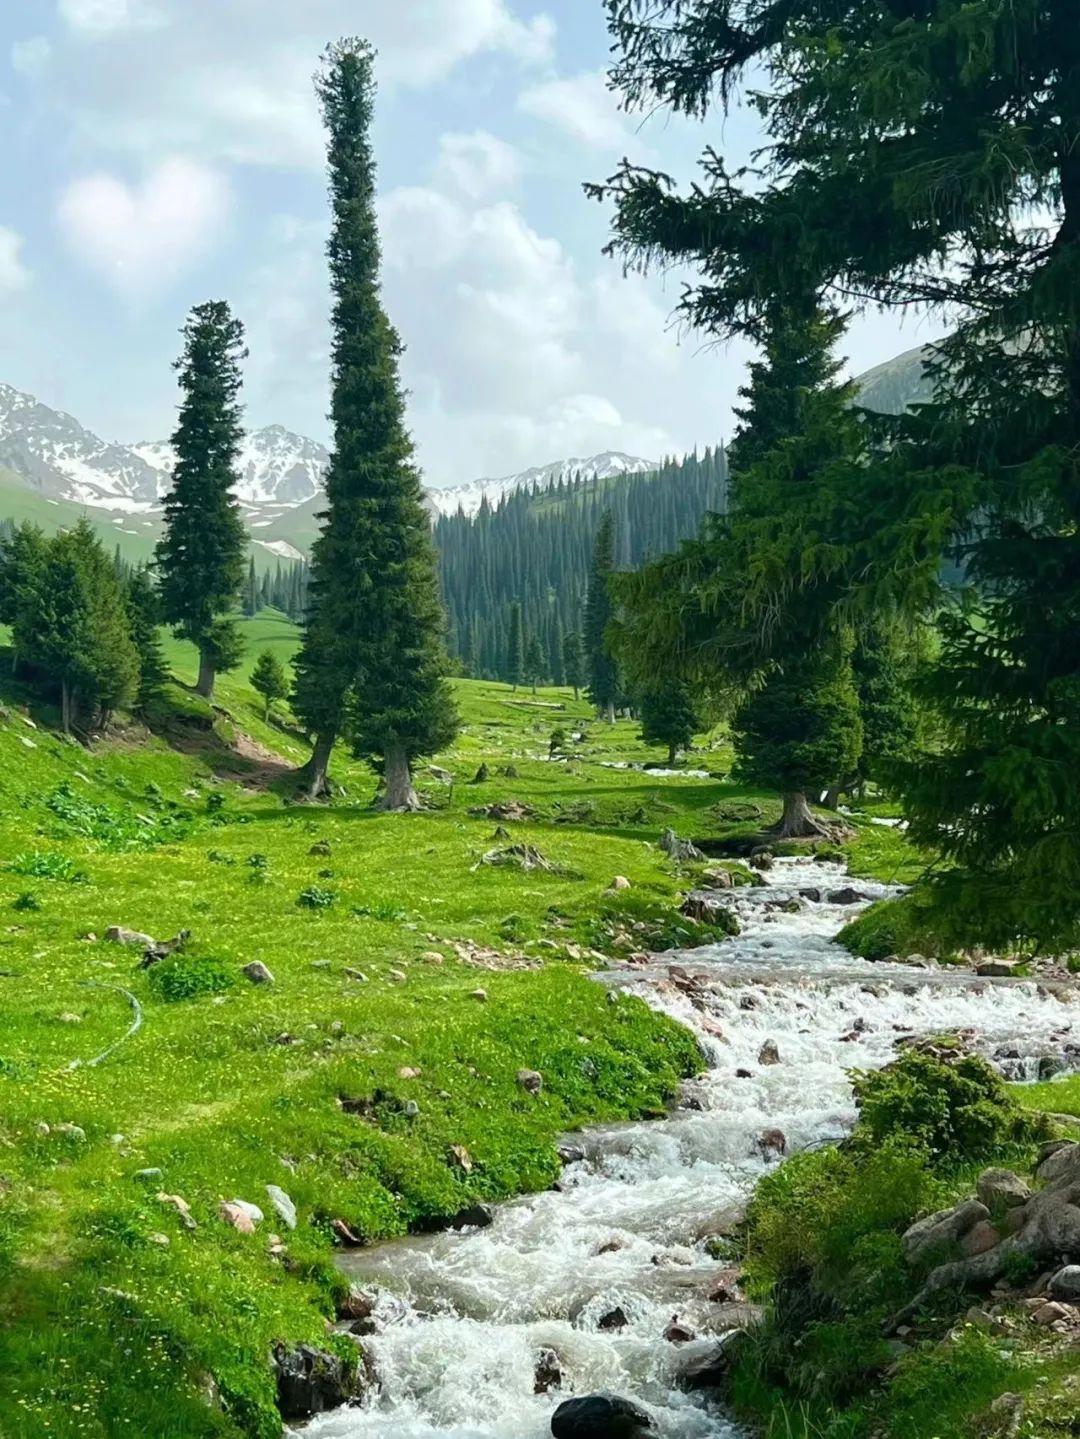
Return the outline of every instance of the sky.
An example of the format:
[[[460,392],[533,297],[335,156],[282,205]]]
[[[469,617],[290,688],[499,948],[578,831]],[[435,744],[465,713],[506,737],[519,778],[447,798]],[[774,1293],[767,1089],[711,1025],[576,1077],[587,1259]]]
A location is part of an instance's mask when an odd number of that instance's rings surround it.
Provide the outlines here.
[[[202,299],[228,299],[248,329],[245,400],[251,427],[273,423],[328,441],[325,152],[310,78],[327,41],[363,33],[379,48],[376,134],[385,303],[402,338],[410,422],[428,484],[453,484],[613,448],[652,460],[726,439],[749,352],[679,332],[670,319],[684,275],[627,276],[602,252],[611,214],[583,194],[583,181],[607,178],[624,155],[690,183],[706,144],[745,160],[759,138],[748,111],[697,123],[656,113],[646,120],[623,113],[604,79],[610,51],[601,0],[2,0],[0,21],[0,380],[70,413],[103,438],[131,443],[168,437],[175,421],[176,392],[172,368],[186,311]],[[938,335],[931,325],[873,314],[855,321],[844,347],[854,374]]]

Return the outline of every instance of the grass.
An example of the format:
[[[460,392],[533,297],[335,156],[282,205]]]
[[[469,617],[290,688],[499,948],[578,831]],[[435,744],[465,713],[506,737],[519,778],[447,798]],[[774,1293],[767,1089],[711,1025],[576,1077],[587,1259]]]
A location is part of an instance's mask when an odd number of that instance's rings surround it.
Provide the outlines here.
[[[458,681],[463,734],[438,763],[453,780],[420,772],[432,809],[410,817],[373,814],[374,775],[342,754],[333,769],[345,797],[325,809],[287,805],[290,769],[307,751],[285,715],[267,724],[246,676],[262,647],[290,656],[297,633],[284,617],[268,612],[244,623],[249,662],[220,680],[213,711],[176,687],[168,743],[131,728],[86,751],[49,728],[53,716],[9,683],[0,724],[0,986],[0,1435],[278,1435],[267,1353],[274,1339],[325,1341],[324,1321],[335,1305],[334,1219],[370,1243],[450,1218],[467,1204],[546,1186],[556,1176],[555,1137],[574,1126],[660,1113],[679,1080],[701,1063],[692,1036],[630,997],[612,1002],[587,973],[641,921],[654,948],[709,937],[677,913],[681,876],[655,845],[662,828],[700,837],[739,829],[719,818],[726,805],[752,805],[768,822],[779,802],[714,779],[654,778],[609,762],[663,762],[628,723],[599,725],[571,692]],[[219,1201],[239,1196],[267,1208],[266,1184],[285,1187],[301,1213],[284,1259],[268,1252],[272,1217],[254,1237],[237,1234],[217,1215]],[[555,862],[552,874],[481,865],[498,821],[469,811],[514,799],[533,816],[505,827]],[[138,954],[101,939],[117,923],[162,939],[190,929],[187,949],[145,973]],[[874,829],[861,862],[876,869],[906,864],[902,836]],[[587,734],[570,765],[545,761],[555,725]],[[688,766],[726,774],[730,759],[721,737],[704,738]],[[194,651],[170,639],[168,653],[180,683],[194,680]],[[142,1004],[143,1027],[96,1066],[88,1063],[124,1036],[132,1009],[124,989]],[[515,1076],[525,1066],[545,1076],[540,1097],[523,1094]],[[162,1194],[182,1196],[198,1226],[189,1230]],[[258,960],[274,983],[253,986],[241,971]],[[467,1174],[451,1160],[456,1145],[472,1156]],[[614,875],[627,876],[631,890],[607,894]],[[482,762],[489,780],[470,784]]]

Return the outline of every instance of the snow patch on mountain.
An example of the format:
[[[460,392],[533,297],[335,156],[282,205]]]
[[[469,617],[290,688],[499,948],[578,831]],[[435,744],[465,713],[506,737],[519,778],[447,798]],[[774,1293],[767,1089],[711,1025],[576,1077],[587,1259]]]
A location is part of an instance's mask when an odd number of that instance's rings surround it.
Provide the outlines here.
[[[498,478],[485,478],[455,487],[429,489],[426,493],[427,504],[436,514],[453,515],[460,510],[467,515],[476,515],[485,499],[491,507],[496,507],[503,498],[524,489],[545,490],[578,476],[585,480],[606,479],[656,470],[657,462],[619,452],[608,451],[589,458],[573,458],[526,470],[517,474]]]
[[[245,435],[237,463],[238,479],[234,492],[241,504],[254,507],[275,504],[290,508],[311,499],[321,491],[323,476],[330,457],[327,449],[317,442],[295,434],[278,425],[271,425]],[[136,445],[133,450],[159,475],[159,496],[163,497],[169,487],[176,454],[167,442],[150,442]]]

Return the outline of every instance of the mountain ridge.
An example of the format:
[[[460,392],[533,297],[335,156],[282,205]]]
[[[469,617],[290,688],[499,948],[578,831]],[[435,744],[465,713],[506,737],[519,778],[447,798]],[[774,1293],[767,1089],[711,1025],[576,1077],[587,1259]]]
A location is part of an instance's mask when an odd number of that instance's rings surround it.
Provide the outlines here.
[[[130,445],[105,441],[68,413],[50,408],[34,396],[0,382],[0,492],[11,497],[0,516],[44,510],[34,496],[51,510],[88,512],[98,528],[150,542],[158,530],[174,454],[168,441],[145,441]],[[275,423],[247,432],[239,459],[236,491],[252,541],[270,556],[286,560],[300,557],[316,537],[323,498],[322,481],[330,456],[326,446]],[[481,478],[455,486],[425,489],[425,503],[433,519],[464,513],[470,517],[524,490],[548,490],[579,475],[584,480],[608,480],[658,471],[662,462],[609,449],[591,456],[557,460],[507,475]],[[857,377],[861,402],[869,408],[895,413],[925,395],[922,346],[903,353]]]

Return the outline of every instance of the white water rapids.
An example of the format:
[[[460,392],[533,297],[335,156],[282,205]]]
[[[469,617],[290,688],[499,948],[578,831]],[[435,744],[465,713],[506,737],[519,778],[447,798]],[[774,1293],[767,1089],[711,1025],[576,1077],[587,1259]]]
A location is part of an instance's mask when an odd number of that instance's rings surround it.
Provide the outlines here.
[[[790,1152],[842,1135],[854,1117],[847,1069],[879,1067],[893,1057],[901,1034],[970,1030],[984,1053],[1006,1044],[1027,1058],[1059,1048],[1080,1007],[1029,983],[976,981],[967,973],[867,964],[850,959],[831,939],[857,909],[803,899],[798,914],[773,907],[804,889],[828,891],[842,882],[875,899],[891,891],[865,880],[848,881],[836,866],[779,860],[763,888],[738,891],[732,898],[744,928],[740,938],[658,961],[652,969],[606,974],[696,1031],[711,1067],[691,1088],[702,1110],[678,1110],[668,1121],[621,1126],[582,1137],[586,1158],[565,1168],[560,1188],[503,1206],[490,1227],[401,1242],[349,1256],[343,1263],[358,1285],[381,1290],[382,1332],[364,1342],[379,1382],[361,1405],[321,1417],[303,1431],[317,1439],[545,1439],[553,1410],[567,1396],[609,1389],[650,1408],[659,1433],[671,1439],[736,1439],[741,1431],[704,1397],[676,1388],[677,1366],[712,1345],[721,1308],[705,1297],[720,1268],[703,1243],[775,1160],[763,1158],[757,1142],[764,1129],[782,1129]],[[563,1388],[534,1395],[536,1356],[546,1348],[558,1354]],[[670,983],[669,959],[705,980],[692,1000]],[[662,1335],[675,1314],[700,1337],[689,1344],[668,1344]],[[619,1330],[599,1330],[598,1320],[619,1305],[629,1322]],[[780,1063],[759,1064],[762,1044],[773,1040]]]

